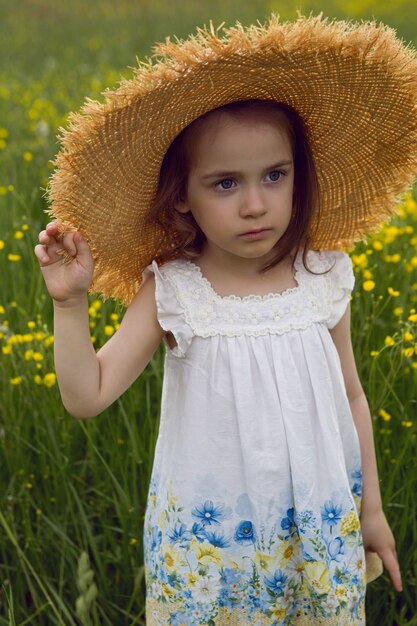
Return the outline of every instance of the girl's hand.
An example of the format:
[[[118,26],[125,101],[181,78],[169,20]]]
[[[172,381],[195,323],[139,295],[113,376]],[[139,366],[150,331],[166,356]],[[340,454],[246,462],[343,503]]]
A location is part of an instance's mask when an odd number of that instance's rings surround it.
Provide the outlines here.
[[[366,549],[377,553],[382,560],[384,565],[390,576],[394,587],[396,591],[401,592],[402,588],[401,574],[395,547],[395,541],[391,530],[389,526],[384,513],[382,509],[375,512],[361,515],[361,525],[364,547]]]
[[[55,301],[62,302],[84,294],[88,291],[92,280],[94,264],[90,248],[79,231],[68,232],[63,235],[59,233],[57,222],[51,222],[39,235],[39,243],[35,248],[35,253],[39,261],[43,275],[49,294]],[[73,259],[66,262],[63,255],[66,251]]]

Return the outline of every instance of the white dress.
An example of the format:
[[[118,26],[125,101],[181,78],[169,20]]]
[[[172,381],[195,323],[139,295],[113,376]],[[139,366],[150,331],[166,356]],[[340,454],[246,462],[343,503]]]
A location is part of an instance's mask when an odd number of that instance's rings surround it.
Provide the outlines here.
[[[346,394],[338,354],[329,331],[345,312],[354,280],[350,258],[342,252],[308,252],[309,274],[298,255],[294,266],[297,286],[279,294],[242,297],[217,295],[198,267],[190,261],[178,260],[149,268],[155,274],[158,317],[161,327],[176,338],[177,347],[167,348],[160,425],[145,519],[144,540],[148,626],[210,625],[364,624],[365,562],[359,520],[361,489],[361,468],[359,442]]]

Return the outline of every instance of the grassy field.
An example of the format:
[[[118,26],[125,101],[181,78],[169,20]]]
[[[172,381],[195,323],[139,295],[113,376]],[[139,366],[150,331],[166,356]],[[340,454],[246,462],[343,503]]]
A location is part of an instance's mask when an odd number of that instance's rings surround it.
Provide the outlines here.
[[[129,76],[136,57],[149,53],[152,42],[173,33],[182,37],[208,21],[233,23],[238,17],[245,24],[278,8],[276,3],[257,0],[245,4],[223,1],[169,3],[164,1],[131,0],[84,2],[73,0],[52,3],[46,0],[1,0],[0,43],[0,352],[0,626],[144,625],[144,592],[142,538],[143,515],[157,434],[163,351],[159,351],[143,375],[121,399],[99,417],[89,421],[75,421],[66,414],[60,402],[53,365],[52,310],[33,251],[38,232],[45,222],[43,190],[52,169],[50,162],[57,150],[55,134],[66,122],[68,112],[79,107],[86,96],[97,99],[102,90]],[[385,510],[395,534],[404,582],[404,593],[395,595],[386,574],[370,586],[367,599],[368,624],[372,626],[417,625],[417,493],[416,404],[417,370],[417,196],[407,195],[395,219],[351,252],[357,281],[352,301],[354,347],[360,374],[371,406]],[[90,297],[90,324],[94,343],[98,348],[115,330],[124,312],[117,304]],[[377,17],[386,18],[408,40],[417,41],[407,16],[413,2],[404,1],[382,7]],[[351,2],[351,17],[370,16],[373,5]],[[343,16],[340,3],[324,2],[321,8],[331,16]],[[281,9],[285,17],[295,17],[294,7],[284,2]]]

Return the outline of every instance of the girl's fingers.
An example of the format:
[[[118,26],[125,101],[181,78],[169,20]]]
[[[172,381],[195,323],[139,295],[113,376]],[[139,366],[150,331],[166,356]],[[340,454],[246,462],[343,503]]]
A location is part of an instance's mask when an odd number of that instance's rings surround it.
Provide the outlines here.
[[[44,245],[40,244],[36,245],[34,250],[35,254],[39,261],[41,265],[43,265],[47,264],[50,260],[50,258],[48,254]]]
[[[385,567],[389,574],[392,581],[394,587],[397,592],[402,592],[402,583],[400,570],[397,557],[395,551],[389,550],[379,555],[383,561]]]

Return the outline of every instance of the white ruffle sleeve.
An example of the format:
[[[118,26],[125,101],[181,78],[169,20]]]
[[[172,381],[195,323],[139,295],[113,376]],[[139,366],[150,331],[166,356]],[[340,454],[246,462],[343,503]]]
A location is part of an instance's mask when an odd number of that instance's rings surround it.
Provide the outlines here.
[[[178,299],[173,282],[169,277],[169,273],[164,272],[164,266],[159,267],[154,260],[146,269],[143,275],[145,282],[149,275],[154,274],[155,278],[155,295],[158,321],[162,329],[167,333],[171,333],[175,339],[177,345],[174,348],[170,347],[165,335],[164,340],[168,348],[173,355],[181,358],[185,356],[189,346],[193,337],[193,331],[186,321],[183,308]]]
[[[320,254],[324,255],[331,268],[327,275],[330,283],[331,301],[331,309],[329,318],[326,326],[330,329],[334,328],[340,320],[345,312],[348,305],[355,281],[351,259],[346,253],[339,251],[327,251]]]

